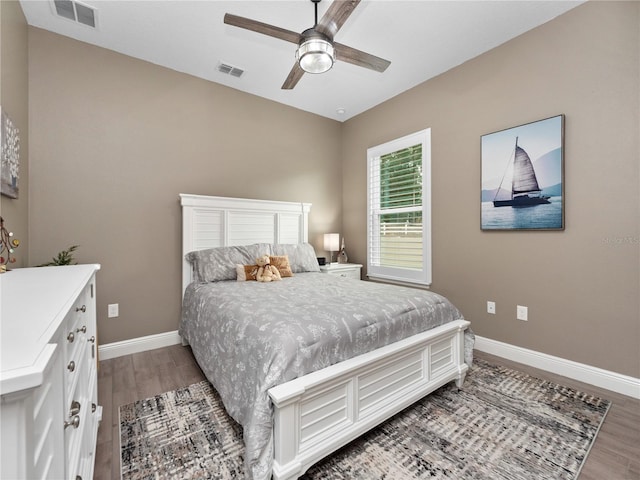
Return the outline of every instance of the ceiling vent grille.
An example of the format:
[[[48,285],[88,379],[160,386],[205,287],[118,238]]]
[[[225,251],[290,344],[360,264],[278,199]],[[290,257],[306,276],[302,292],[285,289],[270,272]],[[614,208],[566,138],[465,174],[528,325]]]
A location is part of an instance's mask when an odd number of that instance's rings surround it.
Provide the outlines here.
[[[96,13],[95,9],[79,2],[71,0],[53,0],[56,13],[60,16],[93,28],[96,28]]]
[[[244,72],[245,71],[237,67],[227,64],[221,62],[221,63],[218,64],[217,69],[221,73],[230,75],[238,78],[242,76]]]

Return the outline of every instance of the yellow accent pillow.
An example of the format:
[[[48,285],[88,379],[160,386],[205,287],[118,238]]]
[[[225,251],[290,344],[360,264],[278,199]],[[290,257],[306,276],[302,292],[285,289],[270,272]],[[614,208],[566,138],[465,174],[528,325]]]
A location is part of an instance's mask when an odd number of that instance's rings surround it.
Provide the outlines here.
[[[292,277],[293,273],[289,262],[288,255],[284,255],[280,256],[269,256],[270,264],[276,267],[280,273],[281,277]]]
[[[237,281],[253,281],[257,280],[258,265],[245,265],[237,264],[236,267],[237,277]]]

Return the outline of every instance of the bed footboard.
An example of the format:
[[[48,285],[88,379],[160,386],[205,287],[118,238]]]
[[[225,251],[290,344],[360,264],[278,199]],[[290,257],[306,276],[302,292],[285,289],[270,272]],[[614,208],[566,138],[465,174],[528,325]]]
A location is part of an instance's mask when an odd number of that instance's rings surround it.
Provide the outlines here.
[[[310,466],[436,389],[453,380],[461,387],[468,368],[464,361],[464,332],[471,323],[462,319],[452,322],[275,387],[269,390],[275,413],[275,458],[272,477],[277,480],[294,479],[304,474]]]

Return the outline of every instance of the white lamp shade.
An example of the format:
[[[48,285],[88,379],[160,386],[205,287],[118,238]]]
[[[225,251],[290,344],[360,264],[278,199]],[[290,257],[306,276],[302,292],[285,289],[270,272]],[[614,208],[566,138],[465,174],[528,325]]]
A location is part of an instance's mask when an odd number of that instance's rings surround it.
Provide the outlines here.
[[[324,235],[324,247],[325,251],[333,252],[339,250],[339,233],[329,233]]]

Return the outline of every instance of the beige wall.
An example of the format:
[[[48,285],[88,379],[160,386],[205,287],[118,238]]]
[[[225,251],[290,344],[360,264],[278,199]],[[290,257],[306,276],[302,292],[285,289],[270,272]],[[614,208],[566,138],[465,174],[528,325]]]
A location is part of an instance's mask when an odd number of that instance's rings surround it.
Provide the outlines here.
[[[327,120],[208,82],[35,29],[29,28],[29,83],[31,135],[31,264],[41,263],[71,244],[80,243],[79,261],[101,263],[98,296],[100,342],[107,343],[177,329],[180,305],[180,192],[313,202],[310,240],[321,249],[320,235],[330,229],[344,232],[350,260],[366,263],[366,148],[427,127],[432,127],[433,159],[434,290],[449,296],[470,320],[479,335],[640,378],[639,229],[639,16],[639,3],[588,3],[545,25],[342,124]],[[566,230],[562,232],[481,232],[479,227],[480,135],[562,113],[566,115]],[[529,306],[529,322],[515,321],[515,304]],[[120,303],[121,316],[116,319],[106,319],[106,304]],[[497,301],[497,316],[485,314],[485,301]],[[313,141],[318,137],[333,140],[322,145]]]
[[[5,219],[5,226],[22,243],[13,254],[17,261],[8,268],[22,267],[28,265],[28,249],[29,167],[28,91],[28,52],[27,48],[28,26],[18,1],[0,1],[0,104],[19,130],[20,144],[19,199],[14,199],[0,195],[0,215]]]
[[[313,204],[310,219],[310,242],[321,250],[320,234],[340,227],[342,187],[340,177],[339,123],[247,94],[31,27],[29,31],[29,75],[32,159],[31,192],[31,264],[40,264],[74,243],[81,246],[76,257],[81,263],[98,262],[103,266],[98,277],[98,331],[101,344],[176,330],[180,314],[181,290],[181,215],[178,193],[186,193],[309,202]],[[120,317],[106,318],[109,303],[119,303]]]
[[[366,148],[427,127],[432,128],[433,218],[433,289],[450,297],[472,324],[477,335],[640,378],[640,209],[640,132],[640,3],[589,2],[550,22],[405,93],[347,122],[344,126],[343,169],[344,233],[349,240],[349,258],[366,264]],[[566,114],[565,145],[566,229],[562,232],[481,232],[480,227],[480,135],[560,114]],[[529,322],[515,320],[516,304],[529,306]],[[486,314],[486,300],[497,302],[497,315]]]

